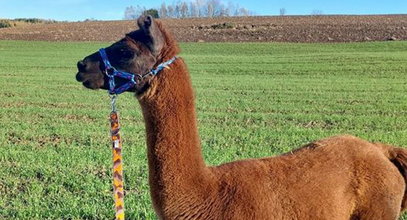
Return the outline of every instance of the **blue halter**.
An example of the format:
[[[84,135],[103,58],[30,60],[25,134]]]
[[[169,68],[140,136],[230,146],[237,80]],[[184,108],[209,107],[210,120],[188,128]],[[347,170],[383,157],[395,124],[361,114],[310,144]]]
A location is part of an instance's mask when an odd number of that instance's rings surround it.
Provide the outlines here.
[[[105,67],[105,72],[106,74],[109,78],[109,94],[113,95],[117,95],[120,94],[133,87],[137,84],[137,80],[136,79],[140,80],[149,75],[155,76],[156,75],[162,70],[168,66],[172,63],[178,58],[174,57],[171,59],[158,65],[156,68],[151,70],[147,73],[143,75],[141,74],[134,74],[127,72],[123,71],[119,71],[114,67],[111,65],[108,59],[106,52],[104,48],[100,48],[102,49],[99,49],[99,53],[104,63]],[[117,77],[128,80],[128,82],[124,84],[119,87],[116,87],[114,78]]]

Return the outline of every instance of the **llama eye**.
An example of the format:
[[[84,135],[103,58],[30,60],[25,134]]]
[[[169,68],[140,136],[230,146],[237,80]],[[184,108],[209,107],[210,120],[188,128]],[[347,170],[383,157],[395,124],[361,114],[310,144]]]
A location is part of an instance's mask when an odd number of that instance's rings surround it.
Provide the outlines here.
[[[126,59],[130,59],[133,58],[134,54],[134,52],[130,50],[125,49],[121,49],[120,52],[121,56]]]

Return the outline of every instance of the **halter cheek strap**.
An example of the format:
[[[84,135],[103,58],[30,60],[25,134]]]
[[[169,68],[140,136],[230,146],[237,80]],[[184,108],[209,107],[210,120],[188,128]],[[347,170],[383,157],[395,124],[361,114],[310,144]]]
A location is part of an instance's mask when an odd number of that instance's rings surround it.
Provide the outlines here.
[[[151,75],[154,76],[158,74],[162,70],[167,67],[174,62],[177,58],[176,56],[169,60],[160,64],[155,68],[144,74],[131,73],[123,71],[118,70],[110,64],[108,57],[104,48],[100,48],[99,53],[105,66],[105,72],[109,79],[109,94],[116,95],[120,94],[137,85],[137,83],[146,77]],[[129,81],[120,86],[116,86],[115,77],[121,78]]]

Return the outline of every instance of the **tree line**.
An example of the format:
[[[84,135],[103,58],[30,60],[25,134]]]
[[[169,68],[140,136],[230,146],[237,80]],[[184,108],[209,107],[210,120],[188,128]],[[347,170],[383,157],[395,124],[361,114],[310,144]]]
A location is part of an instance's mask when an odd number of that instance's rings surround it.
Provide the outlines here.
[[[173,18],[214,17],[246,16],[250,16],[254,14],[253,12],[245,8],[231,2],[225,4],[219,0],[194,0],[192,1],[178,1],[174,3],[168,5],[164,2],[157,8],[146,9],[145,7],[139,5],[126,7],[124,15],[124,19],[134,19],[138,17],[143,14],[148,14],[156,18]]]

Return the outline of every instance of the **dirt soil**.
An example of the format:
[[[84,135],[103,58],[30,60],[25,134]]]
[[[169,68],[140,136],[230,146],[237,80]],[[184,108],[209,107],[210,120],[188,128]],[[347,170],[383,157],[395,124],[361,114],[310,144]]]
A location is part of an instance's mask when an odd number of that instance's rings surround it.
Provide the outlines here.
[[[161,19],[166,26],[170,28],[180,42],[350,42],[396,40],[407,40],[407,15],[374,15],[370,16],[280,16],[212,18],[170,19]],[[115,41],[121,38],[126,33],[136,29],[135,21],[93,21],[89,22],[58,23],[50,24],[39,24],[17,27],[0,29],[0,39],[17,40],[71,41]]]

